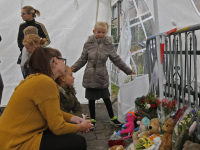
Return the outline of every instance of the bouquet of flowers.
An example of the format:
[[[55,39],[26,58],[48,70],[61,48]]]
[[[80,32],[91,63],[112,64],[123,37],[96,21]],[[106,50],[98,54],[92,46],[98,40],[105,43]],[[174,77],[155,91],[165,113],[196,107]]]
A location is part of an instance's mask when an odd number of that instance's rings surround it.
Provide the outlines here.
[[[177,101],[175,100],[170,100],[166,98],[165,98],[163,99],[162,100],[162,110],[165,117],[165,119],[166,119],[170,118],[171,114],[176,112]],[[157,99],[156,102],[158,107],[157,107],[160,112],[161,110],[161,100]]]
[[[156,99],[157,99],[155,95],[154,94],[150,94],[150,93],[145,96],[140,97],[135,100],[135,103],[137,110],[140,110],[150,115],[151,118],[148,119],[154,118],[157,118],[157,114],[156,112],[157,108]]]
[[[185,111],[183,115],[180,117],[175,126],[172,138],[173,144],[172,146],[173,150],[181,150],[183,147],[183,145],[187,139],[188,141],[194,130],[195,130],[197,117],[197,111],[194,109],[190,107],[188,107]]]
[[[124,139],[120,136],[114,131],[114,132],[109,141],[108,142],[108,146],[111,147],[116,145],[120,145],[125,146]]]

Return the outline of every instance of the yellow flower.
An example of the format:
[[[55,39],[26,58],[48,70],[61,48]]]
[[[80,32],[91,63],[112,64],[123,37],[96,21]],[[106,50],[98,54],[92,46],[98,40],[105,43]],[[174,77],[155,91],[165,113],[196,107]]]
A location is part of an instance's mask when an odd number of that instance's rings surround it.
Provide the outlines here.
[[[140,138],[140,141],[144,143],[143,146],[146,148],[148,148],[153,145],[153,143],[150,139],[145,136],[142,137],[144,138]]]

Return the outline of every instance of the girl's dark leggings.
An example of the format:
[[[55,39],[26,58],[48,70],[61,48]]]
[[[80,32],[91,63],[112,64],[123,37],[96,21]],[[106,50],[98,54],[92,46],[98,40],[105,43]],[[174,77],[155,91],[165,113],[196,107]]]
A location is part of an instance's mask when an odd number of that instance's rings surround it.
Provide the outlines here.
[[[48,128],[47,130],[43,132],[43,134],[40,146],[40,150],[85,150],[87,149],[87,145],[86,141],[84,137],[80,135],[71,133],[70,134],[60,135],[54,135]]]
[[[108,99],[103,99],[103,100],[105,104],[110,118],[113,118],[114,116],[114,115],[111,102],[110,99],[111,98],[106,98]],[[95,100],[89,100],[89,105],[90,117],[91,119],[95,119]]]

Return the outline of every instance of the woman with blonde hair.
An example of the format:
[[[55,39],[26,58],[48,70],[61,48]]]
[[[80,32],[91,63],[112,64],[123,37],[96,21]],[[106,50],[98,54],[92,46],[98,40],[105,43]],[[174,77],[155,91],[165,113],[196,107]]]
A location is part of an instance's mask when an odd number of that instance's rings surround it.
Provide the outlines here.
[[[29,26],[33,26],[37,28],[38,30],[38,36],[42,38],[46,38],[47,40],[45,47],[46,46],[49,44],[50,44],[50,40],[47,32],[45,27],[42,23],[35,21],[36,15],[39,16],[40,16],[40,11],[36,9],[35,9],[31,6],[24,6],[21,11],[21,15],[22,19],[26,22],[21,23],[19,27],[18,38],[17,37],[18,45],[19,49],[20,47],[20,52],[21,52],[19,56],[17,64],[20,64],[21,62],[21,60],[22,50],[24,46],[23,43],[24,38],[24,34],[23,32],[25,28]]]

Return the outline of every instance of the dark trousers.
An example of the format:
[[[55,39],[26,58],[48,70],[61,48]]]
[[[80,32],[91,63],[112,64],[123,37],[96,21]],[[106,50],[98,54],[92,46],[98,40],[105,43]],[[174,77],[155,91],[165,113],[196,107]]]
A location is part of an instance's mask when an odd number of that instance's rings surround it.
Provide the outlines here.
[[[114,116],[114,115],[111,102],[110,99],[111,98],[106,98],[108,99],[103,99],[103,100],[105,104],[110,118],[113,118]],[[89,105],[90,117],[91,119],[95,119],[95,100],[89,100]]]
[[[40,150],[85,150],[87,149],[87,145],[86,141],[84,137],[80,135],[71,133],[70,134],[60,135],[54,135],[48,128],[43,134],[40,146]]]

